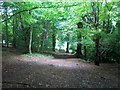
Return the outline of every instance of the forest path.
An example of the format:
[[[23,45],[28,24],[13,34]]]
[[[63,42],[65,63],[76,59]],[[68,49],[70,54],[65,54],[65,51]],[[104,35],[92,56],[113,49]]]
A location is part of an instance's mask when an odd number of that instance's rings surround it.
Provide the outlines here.
[[[97,66],[90,64],[85,63],[78,61],[79,60],[74,58],[66,59],[54,59],[46,57],[29,57],[23,56],[18,53],[9,52],[7,51],[3,51],[2,56],[2,75],[3,88],[25,88],[29,87],[34,88],[74,88],[117,88],[118,86],[118,65],[112,64],[101,64],[101,66]]]

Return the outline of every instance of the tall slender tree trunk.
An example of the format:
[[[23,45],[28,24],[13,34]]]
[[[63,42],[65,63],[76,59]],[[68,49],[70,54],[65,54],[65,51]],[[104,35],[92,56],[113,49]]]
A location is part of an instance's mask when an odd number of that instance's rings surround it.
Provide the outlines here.
[[[66,53],[69,53],[69,41],[67,41],[67,44]]]
[[[94,61],[95,65],[99,66],[100,56],[99,45],[100,47],[100,35],[96,34],[95,45],[95,60]],[[99,6],[94,3],[96,2],[92,2],[93,13],[94,17],[94,26],[96,30],[98,29],[99,17]],[[96,8],[96,6],[97,6],[97,7]]]
[[[29,51],[30,55],[32,52],[31,48],[32,50],[32,39],[33,27],[31,26],[30,30],[30,34],[29,47]]]
[[[15,29],[16,29],[14,17],[13,19],[13,47],[16,48],[16,36]],[[16,21],[17,23],[17,20]]]
[[[78,42],[80,42],[81,40],[81,36],[79,32],[77,35],[77,37],[78,41],[77,46],[77,50],[76,54],[77,58],[81,58],[79,57],[83,56],[82,53],[82,44]]]
[[[99,50],[99,42],[100,40],[99,35],[96,35],[95,44],[95,65],[98,65],[99,66],[100,57]],[[94,15],[95,19],[95,23],[94,21],[95,28],[97,31],[97,25],[98,27],[97,22],[98,24],[97,19],[97,17],[96,8],[94,12],[96,13],[94,13],[95,17]]]
[[[95,42],[95,65],[98,65],[99,67],[100,55],[100,50],[98,49],[100,49],[99,45],[100,46],[99,44],[100,40],[100,36],[97,36]]]
[[[28,48],[29,46],[28,42],[29,44],[29,36],[28,32],[29,34],[30,24],[28,29],[26,28],[25,28],[23,19],[23,15],[21,14],[19,14],[20,22],[19,21],[20,25],[20,29],[21,27],[23,37],[22,37],[26,45],[25,44],[25,48]],[[26,34],[26,32],[27,32],[27,33]]]
[[[87,62],[86,54],[87,56],[87,50],[85,45],[84,47],[84,57]]]
[[[2,48],[4,46],[3,43],[3,38],[2,41]]]
[[[6,46],[9,47],[9,42],[8,39],[9,41],[8,36],[8,19],[7,21],[8,17],[8,13],[7,15],[8,10],[6,6],[5,8],[6,20],[5,24],[6,26]]]
[[[110,24],[110,15],[108,14],[107,26],[106,30],[108,34],[109,32],[110,34],[111,30],[109,30]]]
[[[52,41],[52,50],[55,51],[56,41],[56,36],[53,30]]]
[[[39,35],[38,40],[38,45],[37,52],[40,52],[41,41],[40,43],[41,40],[41,37]],[[40,29],[38,30],[40,31]],[[41,32],[39,32],[39,33],[40,33]]]
[[[41,38],[41,52],[44,48],[45,36],[44,32],[43,31]]]
[[[81,51],[82,46],[79,42],[77,45],[77,58],[80,58],[82,56],[82,52]]]
[[[70,35],[71,34],[67,33],[67,44],[66,53],[69,53],[69,45],[70,39]]]
[[[2,35],[2,47],[4,47],[4,37],[5,37],[3,33]]]

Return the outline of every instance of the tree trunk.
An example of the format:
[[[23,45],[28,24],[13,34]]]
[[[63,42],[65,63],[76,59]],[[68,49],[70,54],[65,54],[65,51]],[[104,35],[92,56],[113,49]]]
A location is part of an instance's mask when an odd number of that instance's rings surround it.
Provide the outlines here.
[[[77,58],[80,58],[82,56],[82,52],[81,51],[82,46],[79,42],[77,45]]]
[[[67,38],[66,36],[67,40],[67,44],[66,53],[69,53],[69,41],[70,43],[69,37],[70,39],[70,35],[71,34],[67,33]]]
[[[86,46],[84,46],[84,57],[87,62],[86,54],[87,52]]]
[[[56,37],[54,32],[53,30],[52,41],[52,50],[55,51],[56,41]]]
[[[41,40],[41,36],[39,36],[38,39],[38,45],[37,52],[40,52]],[[38,30],[40,31],[40,29]],[[39,33],[40,33],[41,32],[39,32]]]
[[[99,67],[100,55],[100,50],[99,52],[100,47],[98,46],[100,46],[99,41],[100,43],[100,36],[97,36],[95,42],[95,65],[98,65]]]
[[[5,37],[3,33],[2,35],[2,47],[4,47],[4,37]]]
[[[32,52],[31,48],[32,50],[32,39],[33,27],[31,26],[30,30],[30,34],[29,47],[29,51],[30,55]]]
[[[2,48],[4,46],[3,43],[3,38],[2,41]]]
[[[44,47],[45,35],[43,31],[41,38],[41,52],[44,48]]]
[[[98,35],[96,35],[95,44],[95,60],[94,61],[95,65],[98,65],[99,67],[100,55],[99,48],[100,44],[99,46],[100,36]],[[94,17],[94,26],[96,30],[97,30],[99,23],[98,25],[99,19],[99,6],[94,4],[96,3],[94,2],[92,2],[93,13]],[[98,7],[95,7],[96,6]]]
[[[77,46],[77,50],[76,54],[77,58],[81,58],[79,57],[83,56],[82,53],[82,44],[78,42],[82,41],[81,40],[81,34],[79,32],[77,36],[78,41]]]
[[[5,24],[6,26],[6,45],[8,48],[9,44],[9,42],[8,39],[9,41],[8,36],[8,19],[7,21],[8,17],[7,13],[8,11],[6,6],[5,8],[6,20]]]
[[[26,45],[25,44],[25,48],[29,47],[29,43],[28,45],[29,41],[29,34],[30,24],[28,28],[29,29],[25,28],[23,19],[23,15],[21,14],[19,14],[20,22],[19,21],[20,25],[20,26],[22,33],[22,37]]]
[[[16,35],[15,31],[16,27],[15,25],[14,18],[13,19],[13,47],[16,48]],[[17,20],[16,19],[16,21],[17,21]]]
[[[67,43],[66,53],[69,53],[69,40]]]
[[[109,30],[110,22],[110,15],[108,15],[107,25],[106,32],[109,33],[110,33],[111,30]]]

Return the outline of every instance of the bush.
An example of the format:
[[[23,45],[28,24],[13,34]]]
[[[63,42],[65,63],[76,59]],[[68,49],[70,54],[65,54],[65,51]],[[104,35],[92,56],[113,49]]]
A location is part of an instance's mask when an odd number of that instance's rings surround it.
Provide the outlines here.
[[[101,44],[102,44],[101,48],[101,52],[103,52],[101,55],[101,62],[113,62],[111,63],[115,62],[119,63],[120,55],[120,44],[119,37],[120,37],[117,30],[112,33],[114,34],[109,34],[104,37],[103,36],[103,40]]]

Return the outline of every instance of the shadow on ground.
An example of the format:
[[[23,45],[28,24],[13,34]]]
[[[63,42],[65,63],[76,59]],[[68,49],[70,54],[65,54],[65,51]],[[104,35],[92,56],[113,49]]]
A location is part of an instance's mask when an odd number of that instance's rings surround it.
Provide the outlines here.
[[[3,50],[2,57],[2,87],[5,88],[118,88],[118,65],[114,64],[101,64],[101,66],[96,66],[91,64],[87,64],[79,61],[79,60],[74,58],[66,59],[54,59],[46,57],[31,57],[21,56],[21,54],[20,53],[16,53],[16,51],[8,51]]]

